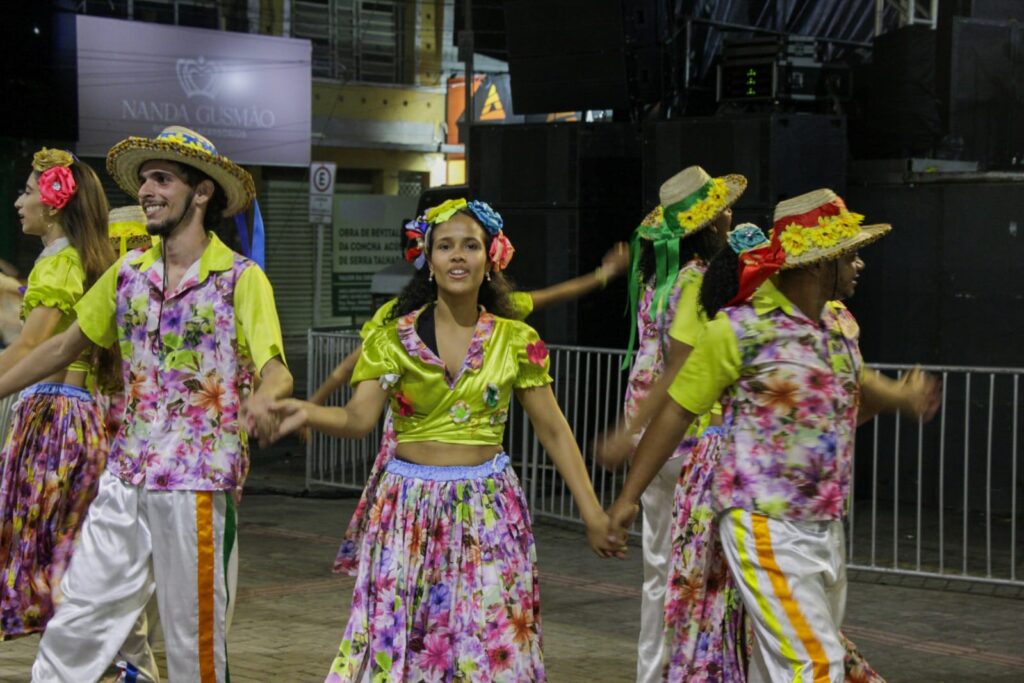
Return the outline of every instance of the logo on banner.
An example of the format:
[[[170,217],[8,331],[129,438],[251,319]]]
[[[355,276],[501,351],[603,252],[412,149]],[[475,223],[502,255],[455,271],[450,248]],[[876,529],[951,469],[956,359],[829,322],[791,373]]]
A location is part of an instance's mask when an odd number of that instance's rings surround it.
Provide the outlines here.
[[[222,86],[222,68],[219,62],[206,60],[202,55],[196,59],[187,59],[181,58],[177,60],[176,65],[177,76],[180,84],[187,97],[204,96],[212,99],[216,98]]]

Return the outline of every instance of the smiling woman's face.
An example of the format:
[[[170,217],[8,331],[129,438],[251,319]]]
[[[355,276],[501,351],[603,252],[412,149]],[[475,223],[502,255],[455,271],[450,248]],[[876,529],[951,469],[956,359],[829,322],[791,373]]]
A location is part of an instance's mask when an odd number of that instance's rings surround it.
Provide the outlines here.
[[[463,214],[455,214],[452,218],[434,227],[431,232],[429,265],[439,290],[454,294],[462,294],[479,291],[488,267],[486,243],[486,235],[482,227],[473,219]]]

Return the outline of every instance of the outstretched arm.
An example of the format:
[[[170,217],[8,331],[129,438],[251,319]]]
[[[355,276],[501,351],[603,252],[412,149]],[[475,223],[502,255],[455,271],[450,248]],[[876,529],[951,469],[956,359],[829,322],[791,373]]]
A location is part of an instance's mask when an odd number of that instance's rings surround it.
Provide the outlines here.
[[[369,433],[378,422],[387,400],[387,393],[377,381],[367,380],[359,383],[350,401],[343,407],[331,407],[319,406],[306,401],[287,399],[275,402],[272,408],[278,415],[280,423],[271,440],[275,441],[287,434],[306,427],[334,436],[345,438],[359,438]]]
[[[336,366],[329,376],[309,399],[310,403],[322,406],[336,390],[350,381],[354,367],[360,358],[361,344],[346,356],[340,364]]]
[[[613,433],[603,435],[598,441],[597,459],[606,468],[613,469],[621,466],[633,449],[633,441],[636,435],[647,426],[653,416],[659,413],[667,403],[672,402],[667,393],[670,386],[692,351],[692,347],[670,337],[667,359],[664,370],[652,387],[648,394],[638,405],[636,414],[631,421],[622,420]]]
[[[50,307],[40,306],[31,311],[19,335],[7,349],[0,353],[0,376],[4,375],[12,368],[16,366],[34,350],[50,338],[53,334],[63,315],[60,309]]]
[[[609,539],[624,538],[634,521],[639,511],[639,499],[655,476],[678,446],[696,415],[680,406],[675,400],[669,400],[654,419],[641,440],[636,450],[631,467],[619,496],[609,511],[610,524],[609,529]]]
[[[628,266],[629,262],[629,249],[626,243],[621,242],[615,244],[605,255],[600,266],[591,273],[538,290],[528,292],[533,302],[533,309],[537,310],[554,306],[579,298],[597,289],[605,287],[607,283],[623,274]]]
[[[868,422],[881,412],[900,412],[927,421],[933,417],[941,403],[941,393],[939,382],[932,376],[915,367],[898,380],[894,380],[874,370],[865,369],[861,379],[861,401],[858,413],[858,426]]]
[[[577,443],[549,385],[516,390],[517,399],[526,411],[541,443],[569,488],[586,524],[588,542],[595,553],[602,557],[623,556],[624,544],[616,541],[609,541],[606,534],[608,519],[597,498]]]
[[[9,368],[0,378],[0,397],[4,397],[42,380],[67,366],[78,358],[89,346],[91,342],[82,332],[77,321],[61,334],[54,336],[34,347],[31,352],[21,356],[20,361],[8,366]],[[24,329],[18,341],[26,335]],[[4,352],[4,358],[14,346]]]

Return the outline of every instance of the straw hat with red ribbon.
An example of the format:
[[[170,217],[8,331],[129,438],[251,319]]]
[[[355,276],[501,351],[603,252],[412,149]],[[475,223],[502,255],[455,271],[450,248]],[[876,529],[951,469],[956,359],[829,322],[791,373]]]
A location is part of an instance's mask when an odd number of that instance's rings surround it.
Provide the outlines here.
[[[745,300],[766,280],[779,270],[794,269],[834,259],[872,243],[891,231],[891,224],[862,225],[865,216],[848,210],[843,200],[830,189],[819,189],[782,201],[776,206],[770,241],[752,224],[740,225],[730,233],[728,240],[730,246],[739,258],[739,292],[727,305],[734,305]]]

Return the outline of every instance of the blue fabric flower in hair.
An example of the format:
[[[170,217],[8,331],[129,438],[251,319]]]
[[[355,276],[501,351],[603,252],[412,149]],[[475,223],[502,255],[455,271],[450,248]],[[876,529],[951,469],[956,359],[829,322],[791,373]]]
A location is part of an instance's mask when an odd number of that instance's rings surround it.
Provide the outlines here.
[[[756,248],[768,243],[768,240],[759,227],[751,223],[742,223],[729,232],[727,238],[730,248],[737,254]]]
[[[477,200],[473,200],[468,202],[467,208],[471,211],[488,233],[493,236],[498,234],[503,228],[503,220],[500,214],[485,202]]]

